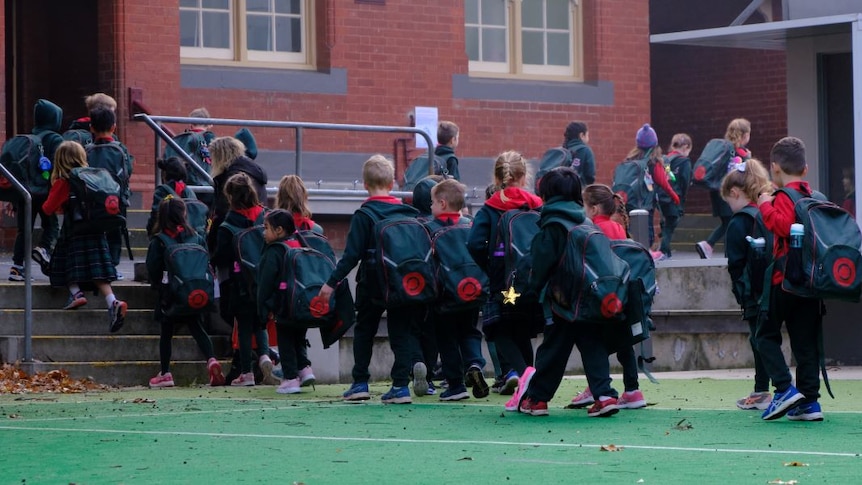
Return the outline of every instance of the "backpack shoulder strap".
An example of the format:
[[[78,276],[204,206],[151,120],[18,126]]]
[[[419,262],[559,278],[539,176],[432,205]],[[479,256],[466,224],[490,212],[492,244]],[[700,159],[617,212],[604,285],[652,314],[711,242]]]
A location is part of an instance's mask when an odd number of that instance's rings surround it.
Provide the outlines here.
[[[175,240],[162,232],[161,232],[156,235],[156,236],[163,244],[165,248],[167,248],[177,243]]]

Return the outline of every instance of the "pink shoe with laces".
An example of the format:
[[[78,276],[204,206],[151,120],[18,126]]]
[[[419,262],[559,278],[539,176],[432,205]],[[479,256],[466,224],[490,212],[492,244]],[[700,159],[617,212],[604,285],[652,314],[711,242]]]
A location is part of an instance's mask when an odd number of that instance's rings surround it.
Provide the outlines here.
[[[526,390],[532,377],[536,371],[535,367],[528,366],[519,379],[517,388],[512,397],[505,405],[505,410],[513,412],[518,411],[520,402],[525,390]]]

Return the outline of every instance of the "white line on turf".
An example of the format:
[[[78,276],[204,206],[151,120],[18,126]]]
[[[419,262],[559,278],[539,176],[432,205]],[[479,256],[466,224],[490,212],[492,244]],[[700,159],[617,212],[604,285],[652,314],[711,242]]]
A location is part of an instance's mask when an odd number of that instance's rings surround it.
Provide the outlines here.
[[[270,439],[324,441],[417,444],[475,445],[564,448],[599,448],[601,444],[579,443],[556,443],[468,440],[445,440],[394,438],[341,437],[337,436],[314,436],[238,433],[220,433],[173,431],[154,431],[87,428],[48,428],[25,426],[0,426],[0,430],[15,431],[29,431],[83,433],[126,434],[196,437]],[[617,447],[642,450],[661,451],[704,452],[739,454],[783,454],[859,458],[862,454],[849,452],[832,452],[793,450],[732,449],[726,448],[685,447],[635,445],[617,444]]]

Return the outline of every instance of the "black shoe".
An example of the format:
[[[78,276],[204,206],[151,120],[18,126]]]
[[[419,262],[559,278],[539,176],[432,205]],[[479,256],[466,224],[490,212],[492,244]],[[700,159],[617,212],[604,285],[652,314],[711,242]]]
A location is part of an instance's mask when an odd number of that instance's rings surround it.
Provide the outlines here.
[[[465,384],[472,387],[472,395],[476,398],[486,398],[489,394],[489,387],[479,366],[474,364],[470,366],[465,375]]]

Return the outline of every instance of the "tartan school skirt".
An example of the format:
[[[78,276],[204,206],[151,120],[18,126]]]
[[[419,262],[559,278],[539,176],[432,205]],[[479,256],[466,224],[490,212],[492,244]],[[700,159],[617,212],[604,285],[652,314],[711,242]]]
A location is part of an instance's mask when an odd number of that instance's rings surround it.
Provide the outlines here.
[[[56,287],[63,286],[73,283],[89,283],[95,280],[116,281],[116,269],[113,264],[105,234],[67,235],[65,226],[63,232],[55,247],[51,257],[49,278],[51,285]]]

